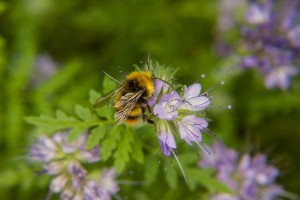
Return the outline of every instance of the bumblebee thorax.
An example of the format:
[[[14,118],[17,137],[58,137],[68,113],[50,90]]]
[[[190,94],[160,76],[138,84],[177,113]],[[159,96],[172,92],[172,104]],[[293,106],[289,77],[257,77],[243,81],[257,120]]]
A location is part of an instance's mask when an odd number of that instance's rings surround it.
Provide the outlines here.
[[[128,84],[128,87],[138,90],[139,89],[144,89],[145,91],[145,96],[146,98],[150,98],[153,94],[154,88],[153,83],[152,74],[150,71],[146,71],[144,72],[132,72],[132,73],[128,75],[126,80]]]

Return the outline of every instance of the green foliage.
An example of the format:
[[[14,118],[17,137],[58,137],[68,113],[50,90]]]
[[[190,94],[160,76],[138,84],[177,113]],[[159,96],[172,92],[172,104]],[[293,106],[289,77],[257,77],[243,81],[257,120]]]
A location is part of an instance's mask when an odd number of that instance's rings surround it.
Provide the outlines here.
[[[235,68],[237,61],[235,56],[224,61],[220,59],[211,51],[215,46],[215,40],[220,33],[216,32],[217,17],[220,13],[217,8],[219,1],[158,1],[99,1],[15,0],[0,2],[0,122],[1,132],[0,137],[1,161],[0,172],[0,199],[46,199],[50,180],[34,173],[36,169],[27,164],[24,157],[28,152],[28,148],[34,139],[41,134],[51,134],[63,130],[70,130],[69,140],[75,140],[83,131],[88,133],[86,148],[90,149],[96,146],[101,146],[101,161],[95,166],[115,166],[120,174],[120,180],[143,181],[142,186],[120,185],[121,198],[136,199],[208,199],[209,194],[216,192],[230,192],[226,186],[216,180],[212,171],[200,169],[197,165],[199,159],[191,148],[180,149],[178,156],[187,177],[187,184],[175,159],[165,164],[157,154],[159,147],[153,128],[148,125],[142,128],[124,125],[114,126],[114,110],[110,105],[94,110],[92,106],[100,96],[114,89],[118,84],[105,75],[103,70],[119,81],[123,80],[118,67],[125,73],[129,73],[135,69],[132,63],[145,64],[148,53],[164,66],[171,65],[179,69],[176,78],[178,84],[189,84],[200,79],[200,74],[206,74],[206,78],[199,80],[204,91],[222,80],[227,81],[225,86],[215,88],[211,93],[215,97],[212,101],[213,106],[232,104],[232,110],[210,109],[208,115],[212,120],[208,127],[228,146],[242,150],[250,150],[270,153],[270,160],[282,160],[278,164],[283,173],[279,180],[286,190],[298,194],[300,176],[298,167],[300,164],[298,147],[299,141],[300,96],[299,75],[294,81],[289,91],[267,90],[263,87],[262,77],[253,73],[242,73]],[[42,54],[48,54],[57,65],[54,69],[54,73],[45,72],[37,63]],[[227,38],[229,43],[237,41],[237,33],[233,30]],[[244,10],[238,10],[237,16],[244,16]],[[159,70],[159,78],[164,75],[165,70]],[[133,175],[128,175],[127,171],[134,171]],[[184,146],[178,143],[178,148]]]

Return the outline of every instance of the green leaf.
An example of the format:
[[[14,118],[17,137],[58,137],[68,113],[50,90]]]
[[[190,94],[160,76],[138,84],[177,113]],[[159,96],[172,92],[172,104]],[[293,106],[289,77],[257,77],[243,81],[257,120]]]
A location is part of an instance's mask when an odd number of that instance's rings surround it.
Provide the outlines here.
[[[90,136],[89,134],[86,144],[86,148],[88,149],[92,149],[94,146],[98,145],[100,140],[103,139],[106,134],[107,130],[107,127],[103,126],[100,126],[99,124],[99,126],[91,130]]]
[[[57,110],[56,113],[56,117],[57,119],[68,120],[69,118],[63,111]]]
[[[178,184],[178,173],[174,168],[173,166],[170,167],[165,170],[166,175],[165,178],[168,184],[173,190],[176,189],[176,188]]]
[[[139,163],[144,163],[144,153],[143,153],[141,141],[137,138],[135,136],[134,141],[134,142],[132,146],[132,154],[131,154],[133,159],[137,161]]]
[[[102,143],[101,156],[104,161],[108,159],[111,156],[112,152],[116,147],[117,142],[120,138],[120,128],[121,130],[120,126],[114,126],[108,133],[106,138],[104,139]]]
[[[70,142],[75,141],[82,133],[83,135],[83,131],[87,128],[83,127],[74,127],[70,132],[68,136],[68,142]]]
[[[209,169],[189,168],[186,169],[186,174],[188,178],[188,185],[191,190],[195,190],[196,188],[197,183],[201,184],[202,186],[206,187],[211,194],[216,193],[227,193],[231,194],[232,192],[232,190],[225,184],[216,179],[214,175],[213,170]]]
[[[84,108],[84,107],[80,105],[76,105],[75,108],[75,112],[80,119],[85,120],[93,120],[97,119],[88,108]]]
[[[98,116],[103,117],[107,119],[108,119],[108,120],[113,122],[114,120],[114,112],[112,108],[108,106],[107,107],[97,108],[97,112]]]
[[[148,186],[154,181],[157,175],[158,171],[158,162],[157,157],[151,156],[153,157],[149,156],[147,159],[145,166],[146,166],[144,177],[145,179],[145,185]]]
[[[105,94],[113,90],[117,87],[116,84],[116,82],[115,82],[110,78],[107,76],[105,76],[103,82],[103,93]]]
[[[89,101],[91,104],[92,106],[97,100],[98,99],[99,99],[101,95],[101,94],[92,89],[89,91]]]
[[[118,148],[115,153],[114,155],[115,159],[115,163],[114,165],[116,168],[118,172],[122,172],[126,164],[130,159],[130,157],[129,156],[132,151],[131,145],[134,141],[133,134],[131,129],[127,128],[124,134],[122,134],[122,138],[119,142],[118,144]]]

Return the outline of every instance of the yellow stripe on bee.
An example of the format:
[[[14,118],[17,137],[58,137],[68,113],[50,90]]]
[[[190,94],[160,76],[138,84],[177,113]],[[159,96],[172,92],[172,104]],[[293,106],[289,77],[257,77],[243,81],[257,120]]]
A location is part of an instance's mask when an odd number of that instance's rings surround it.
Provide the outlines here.
[[[127,80],[137,80],[139,84],[140,87],[145,88],[147,92],[147,96],[145,97],[149,98],[153,95],[154,89],[154,87],[152,77],[152,73],[150,71],[146,71],[144,72],[132,72],[132,73],[128,75]]]
[[[133,116],[132,117],[136,116],[140,116],[142,113],[142,108],[139,106],[135,106],[131,111],[129,114],[129,116]]]

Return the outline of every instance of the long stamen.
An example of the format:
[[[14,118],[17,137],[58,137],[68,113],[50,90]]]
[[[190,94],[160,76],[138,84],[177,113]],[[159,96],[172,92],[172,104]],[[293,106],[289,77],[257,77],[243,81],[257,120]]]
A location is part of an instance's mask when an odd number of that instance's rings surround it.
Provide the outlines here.
[[[183,175],[186,182],[187,184],[187,179],[184,171],[182,165],[181,165],[179,160],[173,150],[172,149],[172,154],[173,154],[181,170]]]

